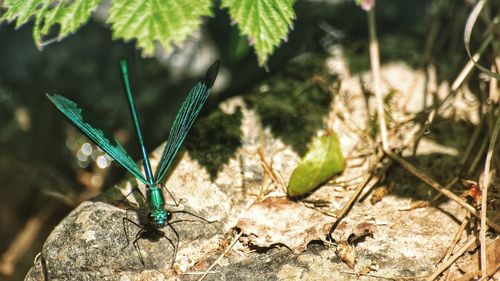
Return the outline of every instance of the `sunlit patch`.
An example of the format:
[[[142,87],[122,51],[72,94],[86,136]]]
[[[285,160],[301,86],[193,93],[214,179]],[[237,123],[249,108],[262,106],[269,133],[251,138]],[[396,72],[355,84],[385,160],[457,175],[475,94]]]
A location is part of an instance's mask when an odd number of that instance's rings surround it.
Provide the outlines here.
[[[92,145],[89,143],[85,143],[81,146],[80,151],[86,156],[90,156],[92,154],[93,150]]]
[[[269,92],[270,88],[271,87],[267,84],[264,84],[259,87],[259,91],[262,93]]]
[[[75,143],[73,138],[69,137],[68,137],[65,142],[66,147],[71,150],[74,150],[74,145],[75,147],[74,143]]]
[[[97,188],[100,188],[102,186],[103,182],[103,178],[99,175],[95,175],[93,176],[92,176],[90,181],[92,185],[93,186]]]
[[[76,154],[77,159],[81,162],[87,161],[88,160],[88,156],[83,153],[82,150],[78,150]]]
[[[25,131],[29,131],[31,127],[31,119],[30,115],[28,111],[25,107],[17,107],[15,111],[15,117],[18,124],[21,130]]]
[[[105,156],[106,155],[102,155],[100,156],[96,159],[96,163],[99,168],[103,169],[109,166],[110,162]]]
[[[94,149],[91,155],[92,160],[96,161],[103,153],[102,151],[98,149]]]
[[[87,168],[89,164],[89,162],[87,161],[78,161],[78,166],[82,168]]]

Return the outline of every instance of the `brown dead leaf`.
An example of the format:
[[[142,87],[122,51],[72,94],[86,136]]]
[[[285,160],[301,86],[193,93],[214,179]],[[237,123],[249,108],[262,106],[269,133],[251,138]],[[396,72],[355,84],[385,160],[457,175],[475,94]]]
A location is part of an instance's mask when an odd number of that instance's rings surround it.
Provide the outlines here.
[[[487,272],[489,276],[494,273],[498,270],[500,263],[500,239],[495,239],[497,240],[491,242],[487,244]],[[476,275],[481,273],[480,264],[480,258],[479,251],[477,251],[470,256],[466,256],[458,260],[457,264],[460,270],[466,274],[464,275]]]
[[[360,268],[359,273],[359,274],[364,275],[368,274],[373,271],[378,271],[379,267],[377,263],[373,261],[372,262],[371,264],[368,264]]]
[[[409,206],[402,208],[398,209],[398,211],[408,211],[416,209],[428,207],[430,202],[422,200],[416,200],[418,201],[413,201]]]
[[[355,265],[356,253],[353,247],[345,241],[341,241],[338,245],[336,250],[338,255],[340,259],[346,263],[351,269],[353,269]]]
[[[291,201],[284,197],[270,197],[259,203],[252,205],[242,216],[237,223],[237,227],[241,229],[246,244],[250,244],[260,247],[269,247],[276,244],[282,244],[288,247],[296,254],[305,251],[309,242],[313,240],[325,240],[335,220],[331,218],[295,202]]]
[[[337,242],[337,247],[336,251],[339,258],[347,264],[351,269],[354,268],[355,263],[356,259],[356,253],[354,248],[350,243],[362,237],[373,234],[375,227],[375,225],[369,222],[364,221],[359,223],[355,225],[342,220],[335,229],[331,235],[332,239]]]
[[[374,191],[370,199],[371,204],[373,205],[380,201],[389,193],[389,189],[387,187],[383,186],[376,189]]]
[[[375,229],[375,225],[373,223],[365,221],[359,223],[355,225],[349,223],[345,221],[341,221],[335,229],[331,235],[331,238],[338,243],[345,241],[350,243],[360,238],[368,235],[372,235]]]

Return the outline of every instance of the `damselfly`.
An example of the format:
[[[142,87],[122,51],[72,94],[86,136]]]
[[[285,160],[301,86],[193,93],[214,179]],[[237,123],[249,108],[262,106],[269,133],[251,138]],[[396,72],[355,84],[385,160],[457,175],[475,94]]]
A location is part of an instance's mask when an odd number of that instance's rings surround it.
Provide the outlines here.
[[[153,176],[153,174],[147,151],[145,147],[128,76],[127,64],[123,59],[120,63],[124,86],[130,111],[138,140],[140,145],[144,170],[144,175],[118,141],[108,134],[105,134],[103,130],[96,127],[96,122],[81,108],[74,102],[59,95],[47,95],[50,100],[65,116],[104,151],[142,183],[146,185],[146,194],[145,198],[147,211],[143,212],[136,210],[138,214],[146,217],[146,223],[138,224],[127,217],[123,218],[127,243],[130,244],[127,231],[126,222],[130,222],[141,228],[133,240],[133,244],[139,255],[144,266],[141,253],[136,242],[146,234],[153,232],[157,234],[161,233],[174,247],[174,262],[176,255],[180,237],[171,224],[179,221],[171,221],[173,213],[187,213],[208,222],[207,220],[186,211],[170,211],[165,208],[165,201],[162,191],[162,181],[170,167],[189,130],[192,126],[201,109],[208,97],[217,75],[219,67],[219,61],[214,62],[207,71],[204,80],[197,82],[188,94],[175,117],[162,156]],[[165,226],[169,226],[177,237],[176,245],[159,229]]]

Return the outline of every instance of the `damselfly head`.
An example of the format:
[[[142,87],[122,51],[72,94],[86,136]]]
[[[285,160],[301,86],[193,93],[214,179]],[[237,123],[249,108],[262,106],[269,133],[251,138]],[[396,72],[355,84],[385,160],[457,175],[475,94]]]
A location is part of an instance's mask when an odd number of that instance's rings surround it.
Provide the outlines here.
[[[159,228],[163,227],[171,218],[171,213],[166,210],[155,210],[157,211],[152,211],[147,214],[147,218],[150,224],[152,224],[154,227]]]

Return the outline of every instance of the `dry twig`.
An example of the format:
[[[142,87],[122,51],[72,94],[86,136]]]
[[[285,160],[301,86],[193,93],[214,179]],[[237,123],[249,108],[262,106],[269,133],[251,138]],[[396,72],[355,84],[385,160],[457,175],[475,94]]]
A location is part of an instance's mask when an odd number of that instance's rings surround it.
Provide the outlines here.
[[[472,214],[478,218],[480,218],[480,214],[475,208],[468,204],[461,198],[450,191],[444,188],[444,187],[422,172],[405,160],[399,156],[395,154],[390,151],[386,151],[386,154],[392,159],[400,164],[401,166],[427,184],[450,199],[456,202],[467,210]],[[500,233],[500,226],[486,217],[486,221],[488,225]]]
[[[468,250],[473,246],[477,246],[477,238],[475,237],[471,237],[461,249],[454,255],[448,260],[441,264],[435,272],[427,279],[425,280],[429,281],[433,281],[434,280],[461,256]]]
[[[204,273],[198,280],[198,281],[202,281],[213,268],[214,267],[215,267],[222,258],[223,257],[228,253],[237,242],[241,236],[242,234],[242,232],[240,232],[234,239],[233,241],[225,251],[216,259]]]

